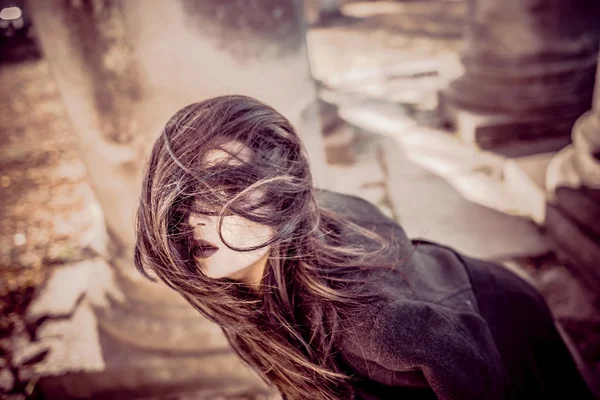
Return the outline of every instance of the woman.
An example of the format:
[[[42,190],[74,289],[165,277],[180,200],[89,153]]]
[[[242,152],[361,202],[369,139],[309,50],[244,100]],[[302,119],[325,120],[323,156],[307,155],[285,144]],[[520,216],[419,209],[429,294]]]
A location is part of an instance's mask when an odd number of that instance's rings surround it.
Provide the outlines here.
[[[376,207],[358,198],[312,188],[309,166],[299,139],[289,122],[273,109],[247,96],[224,96],[187,106],[172,117],[154,146],[145,175],[137,219],[136,265],[141,272],[151,271],[178,292],[201,313],[221,326],[235,351],[288,399],[509,399],[592,398],[554,326],[553,320],[542,298],[528,284],[499,266],[461,256],[452,250],[432,243],[411,243],[400,226],[380,213]]]

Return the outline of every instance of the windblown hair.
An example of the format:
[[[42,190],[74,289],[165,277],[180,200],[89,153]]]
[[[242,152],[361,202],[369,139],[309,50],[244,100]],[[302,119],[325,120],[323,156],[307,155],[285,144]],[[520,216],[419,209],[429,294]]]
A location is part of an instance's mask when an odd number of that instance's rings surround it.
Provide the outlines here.
[[[274,386],[288,399],[347,399],[352,395],[349,373],[342,367],[336,352],[336,341],[344,329],[344,321],[358,307],[374,299],[362,289],[356,273],[367,267],[389,266],[379,254],[389,245],[386,241],[335,212],[317,204],[308,162],[301,141],[288,120],[270,107],[252,98],[241,96],[223,96],[190,105],[175,113],[154,145],[145,174],[136,221],[135,265],[148,278],[152,273],[178,292],[201,313],[221,326],[232,346],[244,360],[256,369],[266,382]],[[206,212],[202,205],[208,205],[221,217],[233,214],[271,227],[275,233],[272,239],[258,246],[234,250],[247,251],[271,245],[265,276],[258,291],[232,279],[211,279],[200,271],[193,257],[198,250],[187,222],[191,212]],[[342,238],[342,231],[348,231],[378,245],[369,250],[357,245],[347,245]],[[237,161],[207,162],[207,152],[217,149],[225,150]],[[246,159],[223,145],[232,141],[241,143],[251,150],[251,160]]]

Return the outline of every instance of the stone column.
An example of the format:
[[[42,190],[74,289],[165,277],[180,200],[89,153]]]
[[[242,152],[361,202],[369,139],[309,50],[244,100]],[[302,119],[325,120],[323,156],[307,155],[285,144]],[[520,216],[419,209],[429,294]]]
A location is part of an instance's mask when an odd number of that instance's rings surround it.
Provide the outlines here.
[[[600,67],[598,69],[593,107],[576,121],[572,133],[572,144],[557,153],[548,166],[546,178],[546,187],[550,199],[546,212],[545,225],[556,241],[559,247],[571,260],[589,286],[600,292],[600,269],[598,268],[600,260]]]
[[[531,141],[559,137],[567,138],[573,123],[591,104],[599,36],[600,4],[595,0],[468,0],[468,21],[465,48],[462,59],[464,74],[452,82],[441,94],[441,107],[446,119],[454,125],[463,140],[483,148],[501,147],[516,142],[527,141],[531,150]]]
[[[304,140],[317,185],[326,186],[327,175],[314,84],[309,70],[301,3],[296,0],[268,0],[259,2],[208,0],[135,1],[129,0],[31,0],[29,5],[45,56],[49,63],[78,137],[82,157],[104,214],[109,242],[105,257],[111,267],[105,271],[94,271],[91,288],[102,300],[95,307],[106,370],[99,374],[77,376],[78,384],[66,380],[61,384],[70,396],[82,396],[82,392],[124,393],[128,396],[157,394],[184,389],[236,389],[263,387],[229,349],[219,328],[204,319],[167,287],[145,281],[133,268],[132,251],[134,242],[133,217],[141,189],[141,169],[151,146],[170,116],[187,104],[222,94],[241,94],[253,96],[273,106],[289,118]]]
[[[325,24],[333,19],[341,17],[341,0],[304,0],[306,17],[308,22],[312,24]]]
[[[320,0],[320,4],[319,17],[320,20],[327,20],[331,18],[336,18],[341,16],[341,0]]]

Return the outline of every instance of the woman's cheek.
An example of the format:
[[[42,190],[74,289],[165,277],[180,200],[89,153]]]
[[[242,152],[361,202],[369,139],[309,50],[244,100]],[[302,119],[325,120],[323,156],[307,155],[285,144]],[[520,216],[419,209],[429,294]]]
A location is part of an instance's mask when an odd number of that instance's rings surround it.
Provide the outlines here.
[[[225,242],[226,243],[234,247],[244,248],[245,247],[251,247],[263,244],[272,238],[274,234],[272,227],[261,225],[237,216],[224,217],[222,228],[222,235]]]

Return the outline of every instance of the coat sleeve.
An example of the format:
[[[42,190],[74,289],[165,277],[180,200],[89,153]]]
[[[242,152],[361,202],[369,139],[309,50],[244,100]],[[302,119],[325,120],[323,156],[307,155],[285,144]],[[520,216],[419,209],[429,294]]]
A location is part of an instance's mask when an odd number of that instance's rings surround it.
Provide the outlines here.
[[[376,316],[370,332],[366,333],[353,347],[355,355],[359,355],[367,361],[376,363],[388,370],[396,372],[421,370],[439,400],[504,399],[504,374],[501,360],[486,323],[479,315],[471,312],[459,312],[436,304],[419,301],[402,299],[385,305]]]

